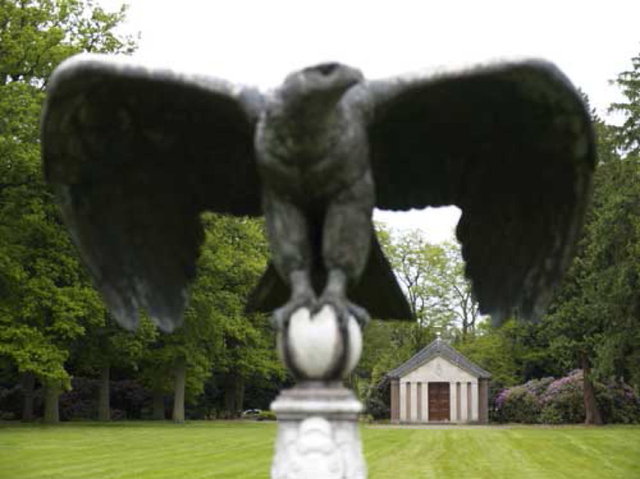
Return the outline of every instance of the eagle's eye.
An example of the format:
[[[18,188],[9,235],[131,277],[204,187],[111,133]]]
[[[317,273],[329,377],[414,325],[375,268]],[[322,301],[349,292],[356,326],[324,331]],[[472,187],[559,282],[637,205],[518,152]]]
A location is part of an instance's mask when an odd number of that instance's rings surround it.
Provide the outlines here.
[[[316,68],[321,74],[325,75],[329,75],[337,69],[339,65],[336,63],[325,63],[327,64],[322,64],[317,66]]]

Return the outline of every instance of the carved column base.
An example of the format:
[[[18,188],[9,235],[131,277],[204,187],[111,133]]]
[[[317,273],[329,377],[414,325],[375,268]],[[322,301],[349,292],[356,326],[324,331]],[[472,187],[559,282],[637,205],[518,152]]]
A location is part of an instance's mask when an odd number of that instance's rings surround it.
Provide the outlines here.
[[[362,409],[362,405],[355,397],[351,391],[345,388],[338,382],[333,383],[306,381],[280,393],[271,406],[278,419],[278,432],[275,449],[275,456],[271,471],[271,479],[366,479],[366,470],[359,433],[357,418]]]

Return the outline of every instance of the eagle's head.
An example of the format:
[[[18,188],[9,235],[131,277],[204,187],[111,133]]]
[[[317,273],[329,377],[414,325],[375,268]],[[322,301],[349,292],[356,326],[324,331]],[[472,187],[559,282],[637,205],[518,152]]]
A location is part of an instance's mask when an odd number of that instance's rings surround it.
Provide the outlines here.
[[[346,91],[356,84],[363,81],[364,77],[360,70],[338,63],[322,63],[293,73],[287,76],[279,92],[281,97],[285,102],[310,101],[315,100],[332,104],[339,100]]]

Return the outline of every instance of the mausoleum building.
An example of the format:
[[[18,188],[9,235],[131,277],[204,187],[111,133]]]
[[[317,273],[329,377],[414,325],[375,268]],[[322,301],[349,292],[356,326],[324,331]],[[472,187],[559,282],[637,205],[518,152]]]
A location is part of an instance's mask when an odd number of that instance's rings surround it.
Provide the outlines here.
[[[440,339],[436,339],[404,363],[386,375],[390,383],[391,405],[391,421],[397,423],[417,423],[440,422],[463,423],[488,423],[488,388],[491,374],[475,364]]]

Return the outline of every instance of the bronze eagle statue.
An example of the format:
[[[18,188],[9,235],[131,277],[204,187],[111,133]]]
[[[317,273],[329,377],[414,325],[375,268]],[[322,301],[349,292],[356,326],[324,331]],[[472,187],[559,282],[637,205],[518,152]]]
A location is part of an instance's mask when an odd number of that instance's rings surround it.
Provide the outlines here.
[[[325,63],[290,74],[279,88],[267,93],[208,77],[187,76],[92,55],[75,57],[61,64],[51,77],[42,122],[42,150],[46,179],[53,185],[74,240],[113,316],[126,328],[136,327],[139,309],[144,307],[162,330],[171,331],[181,320],[203,233],[198,214],[206,210],[235,215],[264,215],[273,258],[249,301],[250,310],[274,311],[275,322],[282,326],[297,308],[333,306],[339,319],[410,318],[410,308],[375,237],[371,216],[374,208],[401,210],[454,204],[463,210],[457,229],[468,276],[482,312],[501,320],[517,309],[522,317],[534,317],[544,309],[552,290],[568,264],[583,217],[594,166],[594,143],[589,114],[578,92],[554,65],[540,60],[504,62],[463,69],[369,81],[357,69],[337,63]]]

